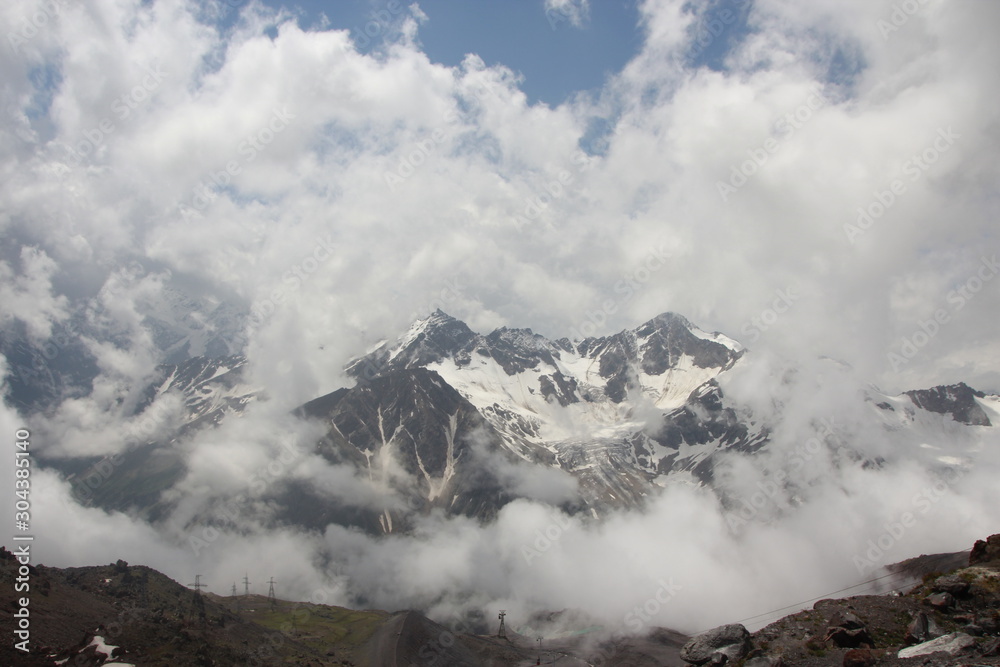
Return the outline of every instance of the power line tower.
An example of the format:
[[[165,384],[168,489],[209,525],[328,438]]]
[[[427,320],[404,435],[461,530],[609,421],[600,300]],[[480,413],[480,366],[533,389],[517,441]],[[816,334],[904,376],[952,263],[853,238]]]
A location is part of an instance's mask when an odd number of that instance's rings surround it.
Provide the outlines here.
[[[273,576],[269,580],[269,586],[268,599],[270,607],[273,609],[276,607],[276,598],[274,588],[274,584],[277,583],[273,580]]]
[[[240,603],[238,595],[237,597],[237,592],[236,583],[234,582],[232,586],[232,598],[234,599],[235,607],[235,612],[239,614],[240,608]]]
[[[498,633],[497,637],[507,639],[505,628],[505,620],[506,610],[501,610],[498,617],[500,622],[499,627]]]
[[[201,574],[195,576],[197,577],[194,584],[188,584],[196,590],[192,600],[192,608],[201,619],[204,622],[206,615],[204,604],[204,600],[201,595],[201,589],[208,587],[200,582]]]
[[[250,582],[248,578],[248,573],[245,573],[245,575],[243,579],[244,587],[244,596],[247,597],[249,596],[249,588]]]
[[[200,580],[201,574],[196,575],[196,579],[195,583],[188,585],[195,588],[196,594],[200,595],[201,588],[207,588],[207,585],[201,583]]]

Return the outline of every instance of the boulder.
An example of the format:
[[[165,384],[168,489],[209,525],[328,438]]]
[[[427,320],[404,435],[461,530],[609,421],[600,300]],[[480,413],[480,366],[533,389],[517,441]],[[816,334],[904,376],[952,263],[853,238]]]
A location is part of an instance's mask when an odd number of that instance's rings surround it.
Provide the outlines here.
[[[946,610],[952,607],[955,603],[955,598],[949,593],[943,592],[941,593],[935,593],[928,596],[923,601],[938,610]]]
[[[910,647],[901,649],[896,656],[901,659],[923,656],[938,652],[945,652],[953,656],[965,652],[971,651],[976,645],[976,639],[964,633],[956,632]]]
[[[954,575],[949,575],[940,577],[933,583],[932,588],[933,592],[946,593],[958,597],[962,597],[968,593],[970,588],[970,583]]]
[[[858,616],[851,612],[842,610],[838,610],[830,619],[830,623],[823,641],[831,641],[839,648],[859,648],[866,647],[871,648],[875,645],[868,632],[864,623]]]
[[[968,624],[962,627],[962,631],[972,636],[981,637],[985,634],[984,629],[978,625],[972,624]]]
[[[979,616],[972,622],[976,625],[982,628],[985,634],[996,635],[1000,634],[1000,615],[995,616]]]
[[[851,612],[842,611],[838,610],[831,618],[829,624],[832,627],[838,627],[851,630],[864,628],[865,625],[858,616]]]
[[[681,659],[692,664],[701,665],[714,661],[716,655],[723,656],[730,661],[735,661],[741,659],[748,654],[751,649],[751,640],[749,631],[741,624],[730,624],[721,626],[700,634],[689,640],[682,648],[680,652]]]
[[[938,637],[944,634],[942,630],[933,619],[928,617],[926,613],[921,611],[915,617],[907,629],[907,633],[904,638],[904,644],[908,646],[921,643]]]
[[[832,641],[838,648],[874,648],[874,642],[865,627],[850,629],[839,627],[828,628],[824,641]]]
[[[876,659],[872,651],[868,649],[852,649],[845,654],[843,660],[843,667],[871,667],[876,664]]]
[[[969,559],[970,565],[1000,560],[1000,534],[990,536],[987,540],[977,540],[972,549]]]

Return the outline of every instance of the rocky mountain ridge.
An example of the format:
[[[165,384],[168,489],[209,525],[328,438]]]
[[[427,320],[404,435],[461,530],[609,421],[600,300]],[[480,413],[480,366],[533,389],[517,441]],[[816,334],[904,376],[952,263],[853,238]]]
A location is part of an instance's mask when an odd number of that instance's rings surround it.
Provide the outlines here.
[[[336,466],[347,466],[378,500],[362,502],[332,498],[323,490],[288,479],[267,488],[267,499],[281,521],[319,529],[332,522],[380,534],[409,530],[412,518],[435,510],[489,521],[505,504],[522,495],[516,482],[532,469],[554,476],[575,490],[545,501],[597,519],[615,509],[639,507],[662,485],[675,482],[715,486],[718,462],[733,454],[751,455],[770,446],[775,422],[758,417],[751,408],[730,398],[724,388],[726,378],[746,361],[747,350],[722,334],[704,332],[679,315],[664,313],[635,328],[602,337],[551,341],[527,329],[501,328],[483,336],[439,310],[415,323],[393,343],[385,341],[346,366],[356,383],[310,401],[297,410],[298,416],[318,422],[323,432],[314,452]],[[140,442],[116,461],[115,481],[92,494],[95,503],[110,509],[149,511],[150,499],[183,478],[186,464],[174,443],[241,414],[265,393],[243,382],[244,357],[196,358],[163,369],[146,390],[138,411],[161,395],[180,395],[187,413],[176,433],[167,440]],[[888,396],[871,387],[864,391],[867,418],[903,451],[923,443],[991,428],[1000,413],[1000,400],[961,384]],[[817,426],[811,446],[846,452],[845,464],[864,461],[864,451],[829,424]],[[929,466],[968,466],[973,459],[926,448],[919,450]],[[71,480],[83,479],[98,461],[55,461]],[[170,509],[154,502],[153,517]],[[150,485],[148,470],[157,471]]]

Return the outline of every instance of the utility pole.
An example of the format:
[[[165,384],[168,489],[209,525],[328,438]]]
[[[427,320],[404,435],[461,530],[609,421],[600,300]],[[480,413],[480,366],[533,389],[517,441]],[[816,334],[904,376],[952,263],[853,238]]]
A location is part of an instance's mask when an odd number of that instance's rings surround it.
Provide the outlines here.
[[[505,628],[505,620],[506,610],[501,610],[498,617],[500,622],[499,627],[498,633],[497,637],[507,639]]]
[[[234,600],[235,604],[235,612],[239,614],[240,608],[239,596],[238,598],[237,593],[236,583],[234,582],[232,586],[232,596]]]
[[[273,576],[269,580],[269,587],[268,598],[270,607],[273,609],[276,607],[276,598],[274,588],[274,584],[277,583],[273,580]]]
[[[244,595],[245,597],[249,597],[249,588],[250,582],[248,578],[248,573],[245,573],[243,580],[245,590]]]

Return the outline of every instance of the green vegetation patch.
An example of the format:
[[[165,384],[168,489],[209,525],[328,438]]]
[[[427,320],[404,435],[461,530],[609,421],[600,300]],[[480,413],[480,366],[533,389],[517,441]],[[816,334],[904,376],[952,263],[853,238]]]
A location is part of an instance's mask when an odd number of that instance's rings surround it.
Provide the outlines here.
[[[270,630],[283,633],[291,639],[323,653],[333,647],[353,649],[367,642],[388,617],[384,612],[361,611],[322,605],[281,602],[273,610],[262,604],[254,613],[243,616]]]

